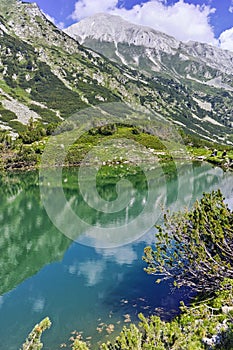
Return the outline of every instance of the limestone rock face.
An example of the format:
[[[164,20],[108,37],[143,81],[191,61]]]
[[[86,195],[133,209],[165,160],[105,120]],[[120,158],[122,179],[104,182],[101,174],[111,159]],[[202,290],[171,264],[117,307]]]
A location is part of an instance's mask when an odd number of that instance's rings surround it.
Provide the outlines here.
[[[199,60],[203,63],[226,74],[233,74],[233,52],[220,49],[216,47],[207,44],[191,41],[187,43],[181,42],[170,36],[151,28],[134,24],[127,21],[118,16],[101,13],[82,20],[65,29],[65,32],[77,40],[82,44],[87,45],[91,45],[91,41],[108,42],[112,42],[117,47],[121,44],[126,44],[129,46],[128,50],[130,54],[130,46],[142,47],[144,48],[143,53],[152,58],[157,62],[163,63],[163,59],[162,55],[169,55],[172,61],[172,56],[179,55],[180,61],[195,61]]]

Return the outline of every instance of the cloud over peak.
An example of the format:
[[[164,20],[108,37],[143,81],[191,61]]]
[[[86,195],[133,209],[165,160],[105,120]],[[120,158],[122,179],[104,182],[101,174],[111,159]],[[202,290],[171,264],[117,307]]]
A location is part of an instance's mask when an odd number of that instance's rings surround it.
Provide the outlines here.
[[[78,0],[75,5],[75,9],[72,15],[72,18],[76,20],[80,20],[87,17],[91,16],[97,13],[104,12],[110,12],[114,10],[117,6],[118,0],[94,0],[96,1],[90,0]]]
[[[79,0],[75,6],[75,10],[72,15],[72,18],[78,20],[102,12],[118,15],[127,20],[133,23],[148,26],[172,36],[176,37],[179,40],[186,41],[191,40],[216,44],[213,31],[209,23],[209,16],[216,10],[206,5],[197,5],[185,3],[183,0],[180,0],[173,5],[167,6],[165,0],[151,0],[147,2],[133,6],[130,10],[123,7],[119,8],[117,6],[118,0],[96,0],[94,3],[93,0]]]
[[[218,46],[224,49],[233,50],[233,27],[223,32],[218,39],[215,38],[214,31],[210,23],[211,15],[217,10],[209,5],[201,5],[188,3],[183,0],[179,0],[171,5],[168,5],[166,0],[149,0],[149,1],[134,5],[131,9],[127,9],[123,6],[119,8],[118,5],[118,0],[78,0],[75,5],[75,9],[72,14],[72,18],[79,21],[80,20],[98,13],[107,13],[120,16],[126,20],[135,24],[144,25],[172,36],[179,40],[186,42],[190,40],[195,41],[202,42]],[[230,3],[229,11],[233,13],[233,0]]]
[[[233,51],[233,27],[227,30],[222,33],[221,34],[219,38],[220,46],[223,49]]]

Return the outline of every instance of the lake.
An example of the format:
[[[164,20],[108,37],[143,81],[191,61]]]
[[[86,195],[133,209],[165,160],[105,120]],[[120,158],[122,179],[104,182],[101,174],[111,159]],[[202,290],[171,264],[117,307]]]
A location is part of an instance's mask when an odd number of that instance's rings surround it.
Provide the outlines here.
[[[116,335],[119,330],[130,321],[136,322],[138,313],[142,312],[146,315],[153,313],[159,313],[166,319],[177,313],[180,300],[189,300],[189,291],[183,289],[175,292],[169,283],[155,284],[155,277],[147,275],[143,270],[145,265],[142,260],[143,250],[146,245],[153,243],[155,230],[151,224],[152,211],[143,212],[148,197],[154,198],[152,209],[156,213],[152,220],[162,223],[162,205],[175,211],[190,205],[205,192],[220,188],[230,206],[233,207],[233,174],[203,163],[180,164],[179,172],[175,174],[167,168],[166,177],[162,179],[156,167],[149,167],[147,179],[137,167],[128,172],[119,167],[112,170],[112,176],[108,175],[106,170],[97,180],[96,188],[88,185],[91,174],[86,174],[86,193],[80,190],[77,180],[78,168],[67,169],[63,171],[64,196],[75,214],[89,225],[87,230],[81,226],[76,229],[69,220],[69,215],[56,200],[57,188],[51,183],[47,184],[43,183],[44,193],[53,198],[53,207],[47,214],[40,196],[40,181],[37,173],[32,171],[21,173],[2,174],[0,178],[1,184],[0,222],[1,226],[0,241],[0,350],[14,350],[19,348],[34,325],[47,315],[51,318],[52,328],[43,335],[44,349],[59,350],[61,342],[68,344],[73,330],[83,331],[83,338],[89,337],[93,344],[99,341],[104,341]],[[111,209],[101,210],[96,203],[102,198],[105,207],[108,201]],[[106,329],[110,323],[115,326],[115,332],[109,335]],[[122,183],[121,192],[117,191],[116,183],[125,177],[126,181]],[[117,228],[112,235],[105,233],[113,227]],[[139,217],[141,222],[130,226],[134,219]],[[118,194],[122,195],[122,202],[116,203]],[[60,227],[64,228],[64,235],[55,226]],[[104,227],[103,234],[100,227]],[[61,213],[55,217],[56,212]]]

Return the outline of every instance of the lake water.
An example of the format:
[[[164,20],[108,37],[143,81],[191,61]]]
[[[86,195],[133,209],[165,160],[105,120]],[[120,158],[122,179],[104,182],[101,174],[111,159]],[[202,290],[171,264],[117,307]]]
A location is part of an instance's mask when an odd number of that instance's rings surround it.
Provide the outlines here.
[[[1,177],[0,228],[0,350],[14,350],[19,348],[35,323],[49,315],[53,327],[42,336],[46,349],[54,350],[59,349],[61,343],[68,343],[73,330],[83,331],[83,338],[90,337],[92,343],[105,340],[118,333],[127,320],[136,321],[138,313],[142,312],[146,315],[157,312],[162,312],[163,317],[167,318],[177,312],[180,300],[188,300],[188,292],[184,290],[173,291],[169,284],[154,284],[154,276],[148,276],[143,270],[144,264],[141,258],[145,246],[154,242],[155,229],[151,228],[147,233],[139,235],[129,230],[127,237],[107,237],[108,248],[104,248],[104,237],[99,238],[93,231],[87,233],[79,229],[79,233],[74,242],[55,227],[48,216],[41,201],[38,174],[32,171],[19,174],[8,174]],[[230,206],[233,207],[233,173],[225,173],[219,168],[212,168],[209,164],[199,163],[192,166],[185,164],[180,165],[179,176],[171,174],[162,183],[156,169],[152,167],[149,175],[150,187],[154,197],[163,199],[152,208],[157,211],[156,220],[160,221],[161,203],[172,210],[178,210],[191,204],[204,193],[220,187]],[[96,212],[85,203],[88,199],[87,193],[84,201],[76,183],[78,169],[67,169],[63,175],[65,196],[75,212],[94,227],[116,225],[128,222],[141,214],[148,195],[148,187],[142,173],[135,168],[124,184],[129,201],[128,209],[122,209],[117,213],[108,213],[108,218],[100,211]],[[98,194],[106,201],[114,202],[117,198],[116,183],[120,177],[110,178],[106,176],[97,183]],[[106,330],[108,324],[115,325],[115,332],[109,336]],[[141,224],[147,226],[148,215],[142,216]],[[49,194],[53,193],[52,183],[48,189]],[[115,170],[115,175],[121,172],[120,168]],[[65,214],[59,218],[66,221]],[[60,207],[54,201],[54,207]],[[67,221],[66,226],[73,225]],[[96,200],[93,194],[92,202]]]

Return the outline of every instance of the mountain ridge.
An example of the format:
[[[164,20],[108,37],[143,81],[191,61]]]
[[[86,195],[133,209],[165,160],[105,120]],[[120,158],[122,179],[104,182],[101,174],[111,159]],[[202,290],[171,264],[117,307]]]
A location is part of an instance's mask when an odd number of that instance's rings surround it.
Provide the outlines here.
[[[12,1],[12,6],[1,7],[0,26],[0,128],[7,129],[12,133],[17,133],[24,128],[30,117],[36,118],[43,123],[60,122],[81,109],[102,103],[117,102],[146,107],[170,121],[174,122],[188,132],[210,140],[227,143],[231,142],[232,127],[231,108],[232,92],[205,86],[198,82],[192,81],[193,86],[178,74],[171,74],[171,65],[167,56],[168,63],[163,62],[164,72],[157,72],[152,76],[146,72],[121,64],[123,62],[114,62],[104,55],[84,46],[63,32],[50,22],[35,4],[24,3],[17,1]]]
[[[181,60],[185,60],[190,59],[190,55],[193,60],[200,59],[207,64],[209,64],[214,68],[218,68],[225,74],[233,74],[233,52],[227,50],[223,50],[217,47],[203,43],[191,41],[185,43],[178,40],[171,36],[153,29],[147,26],[143,26],[131,23],[118,16],[101,13],[84,19],[79,22],[72,25],[63,31],[77,40],[82,44],[86,46],[90,46],[90,40],[94,40],[102,42],[113,42],[116,48],[120,44],[134,45],[139,47],[142,46],[148,49],[152,49],[151,54],[156,62],[157,66],[162,63],[160,57],[162,53],[173,55],[179,52]],[[221,65],[218,64],[221,60]]]

